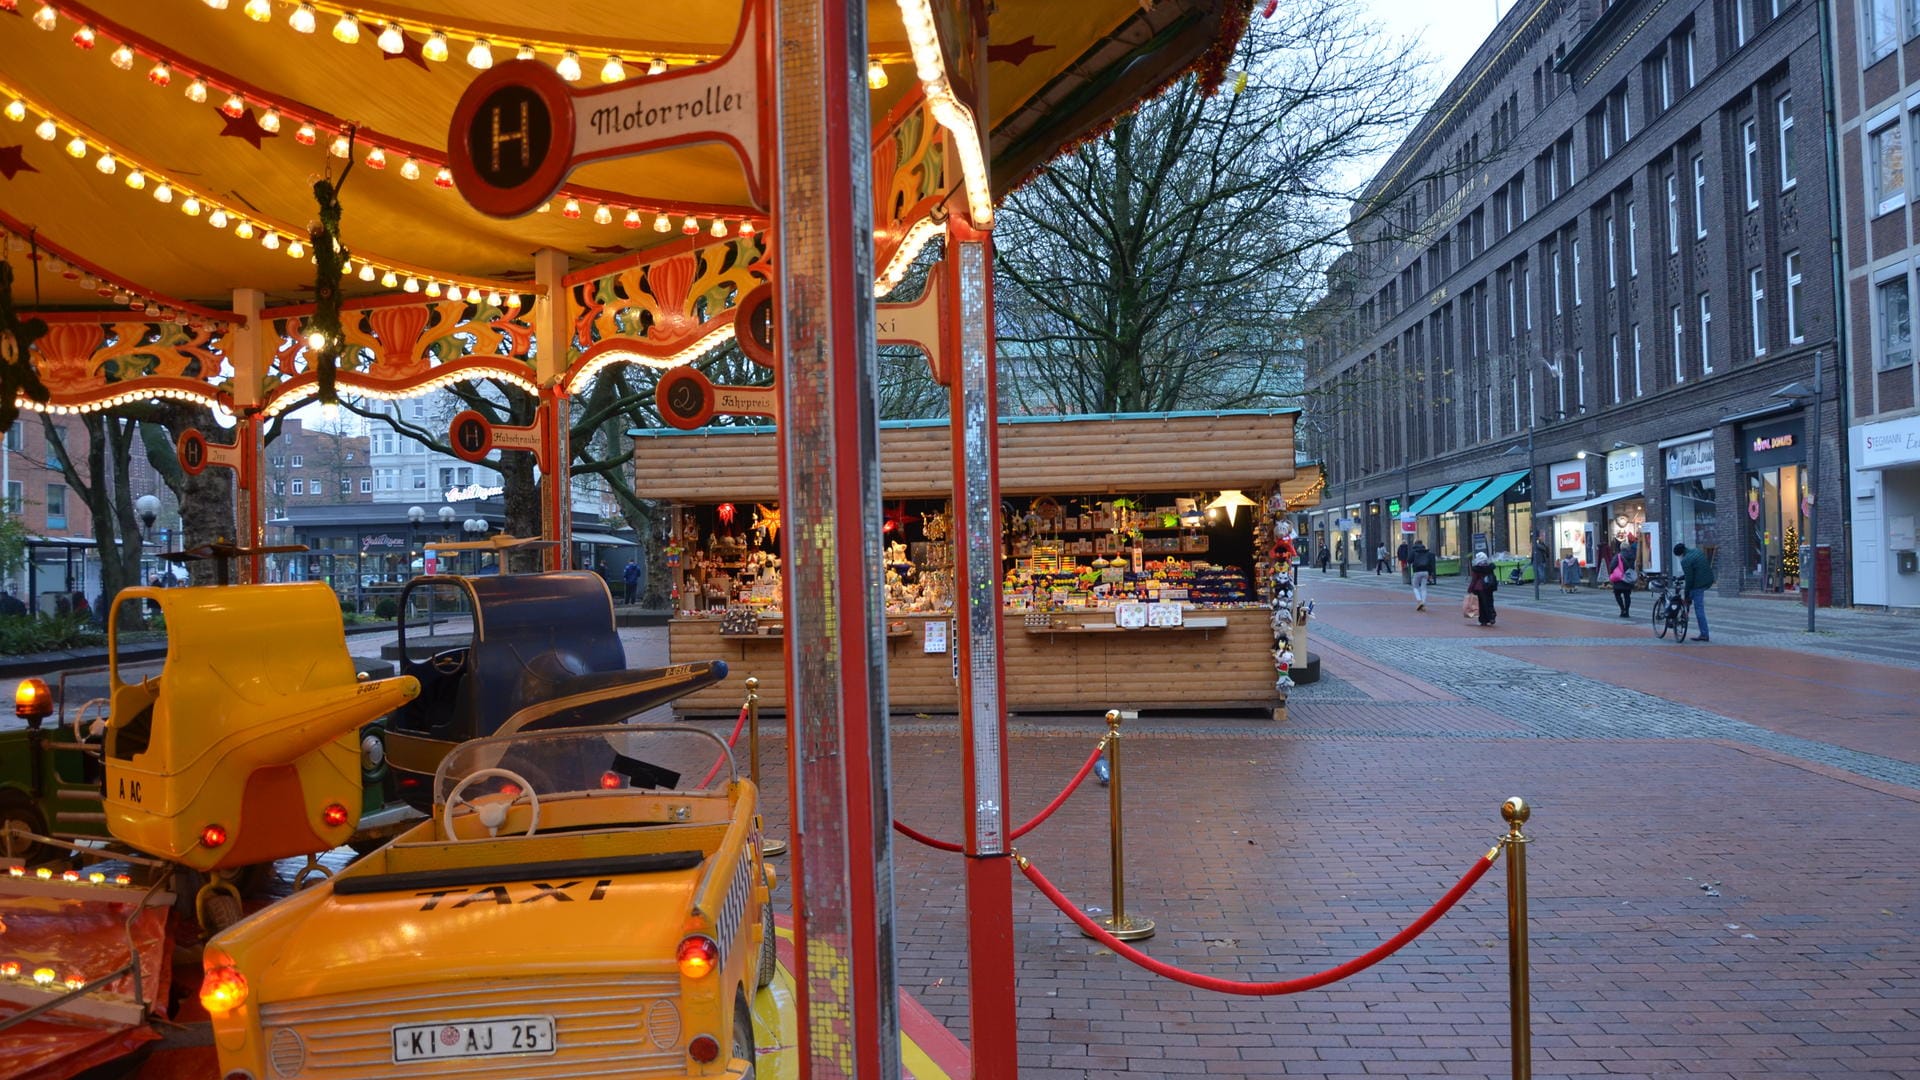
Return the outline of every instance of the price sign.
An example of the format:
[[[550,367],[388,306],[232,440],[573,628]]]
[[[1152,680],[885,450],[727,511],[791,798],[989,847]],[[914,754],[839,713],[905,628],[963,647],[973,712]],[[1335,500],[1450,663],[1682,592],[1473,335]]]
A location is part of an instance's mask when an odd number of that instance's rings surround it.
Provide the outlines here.
[[[496,425],[476,410],[464,410],[454,417],[449,426],[449,442],[454,455],[464,460],[477,463],[484,461],[494,449],[532,452],[543,469],[545,465],[541,449],[538,424],[523,426]]]
[[[707,424],[715,414],[778,416],[778,392],[776,387],[749,387],[715,386],[700,372],[690,367],[673,368],[662,376],[656,386],[656,405],[664,423],[682,430],[694,430]]]

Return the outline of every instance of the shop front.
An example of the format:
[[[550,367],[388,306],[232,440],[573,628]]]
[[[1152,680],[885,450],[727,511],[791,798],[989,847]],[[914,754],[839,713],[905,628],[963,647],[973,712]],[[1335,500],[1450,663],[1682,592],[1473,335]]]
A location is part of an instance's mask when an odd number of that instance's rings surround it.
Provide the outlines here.
[[[1504,568],[1510,564],[1520,567],[1524,580],[1530,573],[1530,540],[1533,514],[1529,473],[1523,469],[1474,479],[1451,487],[1416,512],[1435,519],[1436,552],[1442,561],[1439,572],[1443,574],[1457,573],[1461,562],[1484,553]]]
[[[1804,483],[1806,453],[1803,418],[1742,425],[1739,435],[1747,528],[1740,584],[1743,591],[1786,592],[1798,590],[1801,571],[1801,545],[1806,513],[1811,509]]]
[[[1604,543],[1597,554],[1603,561],[1616,552],[1632,550],[1636,567],[1647,567],[1646,554],[1650,542],[1657,542],[1658,528],[1648,524],[1644,494],[1645,480],[1645,459],[1641,447],[1620,447],[1606,454],[1606,501],[1603,505],[1602,524]]]
[[[1200,416],[1002,420],[1000,450],[1006,704],[1012,710],[1095,708],[1266,708],[1280,703],[1266,588],[1272,577],[1273,521],[1289,511],[1283,485],[1292,474],[1291,410]],[[666,551],[677,611],[667,630],[672,662],[723,658],[734,672],[728,682],[681,699],[675,708],[691,713],[738,709],[741,678],[756,676],[768,707],[779,707],[785,688],[776,437],[771,428],[710,428],[692,432],[652,429],[635,432],[635,491],[672,503],[673,542]],[[948,429],[944,422],[883,423],[880,440],[889,699],[895,711],[949,711],[958,704],[952,657],[956,638]],[[1322,520],[1358,562],[1365,506],[1355,503]],[[1292,651],[1305,656],[1305,630],[1294,629]]]
[[[1662,441],[1659,445],[1665,489],[1665,543],[1651,543],[1649,569],[1660,570],[1668,548],[1675,542],[1703,551],[1711,563],[1716,561],[1720,545],[1717,511],[1713,431],[1709,430]]]
[[[1548,532],[1550,553],[1556,564],[1570,557],[1584,570],[1595,563],[1596,545],[1590,511],[1595,504],[1590,498],[1587,459],[1577,458],[1550,465],[1548,471],[1550,508],[1543,516],[1551,522]]]
[[[1858,426],[1852,434],[1854,543],[1855,597],[1857,602],[1904,608],[1920,608],[1920,415]]]

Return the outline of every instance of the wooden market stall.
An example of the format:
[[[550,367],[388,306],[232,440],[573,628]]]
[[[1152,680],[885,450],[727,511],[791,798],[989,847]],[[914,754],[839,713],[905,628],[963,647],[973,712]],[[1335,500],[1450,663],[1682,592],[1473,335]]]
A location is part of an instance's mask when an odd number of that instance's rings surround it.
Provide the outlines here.
[[[1250,410],[1217,413],[1016,418],[1001,421],[1000,458],[1004,519],[1006,700],[1011,711],[1129,708],[1168,709],[1279,708],[1270,604],[1272,519],[1294,470],[1293,410]],[[634,490],[676,506],[668,570],[675,580],[678,612],[669,627],[671,660],[725,658],[735,677],[678,702],[687,713],[737,709],[744,676],[758,677],[764,701],[776,708],[785,695],[778,575],[777,436],[771,427],[636,430]],[[887,530],[889,700],[895,711],[952,712],[956,704],[949,552],[942,549],[949,478],[947,424],[938,420],[883,423],[880,444]],[[1305,627],[1294,627],[1291,648],[1305,657]]]

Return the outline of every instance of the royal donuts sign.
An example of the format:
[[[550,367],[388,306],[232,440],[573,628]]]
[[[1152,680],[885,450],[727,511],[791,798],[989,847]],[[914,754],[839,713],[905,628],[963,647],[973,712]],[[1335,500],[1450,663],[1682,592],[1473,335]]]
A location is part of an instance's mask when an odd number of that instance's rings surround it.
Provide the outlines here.
[[[712,63],[590,87],[574,87],[547,65],[533,60],[505,62],[478,75],[462,95],[449,127],[448,149],[455,185],[471,206],[494,217],[511,218],[530,213],[549,199],[573,170],[586,163],[714,142],[730,148],[742,168],[753,207],[767,209],[767,136],[763,89],[767,84],[765,0],[748,0],[737,36],[725,55]]]

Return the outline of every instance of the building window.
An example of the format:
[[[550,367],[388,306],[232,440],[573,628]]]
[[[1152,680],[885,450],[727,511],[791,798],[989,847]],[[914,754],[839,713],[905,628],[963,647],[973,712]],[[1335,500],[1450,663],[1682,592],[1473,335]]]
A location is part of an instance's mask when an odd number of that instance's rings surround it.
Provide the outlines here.
[[[20,481],[7,481],[6,486],[6,502],[5,506],[6,512],[16,516],[22,514],[24,507],[24,484]]]
[[[63,529],[67,527],[67,487],[62,484],[48,484],[46,488],[46,524],[49,529]]]
[[[426,465],[421,466],[412,466],[410,470],[410,485],[412,490],[427,490],[428,472]]]
[[[1643,394],[1643,351],[1640,327],[1637,323],[1632,326],[1631,331],[1633,354],[1633,393],[1636,398]]]
[[[1584,410],[1587,403],[1585,393],[1586,385],[1584,355],[1584,349],[1576,349],[1576,385],[1575,389],[1576,399],[1576,407]]]
[[[1610,289],[1617,286],[1615,250],[1616,246],[1615,225],[1613,216],[1608,216],[1604,222],[1604,227],[1606,243],[1605,260],[1607,284]]]
[[[295,478],[292,482],[292,494],[297,495],[301,495],[305,494],[305,483],[303,479]]]
[[[1708,236],[1707,217],[1705,210],[1706,178],[1703,156],[1695,155],[1691,160],[1693,183],[1693,211],[1696,239],[1704,239]]]
[[[1669,52],[1662,52],[1659,59],[1658,82],[1660,98],[1660,107],[1662,112],[1670,108],[1672,104],[1673,81],[1672,76],[1672,58]]]
[[[1900,275],[1875,286],[1880,360],[1880,368],[1887,369],[1906,365],[1912,361],[1912,339],[1910,297],[1907,276],[1903,270]]]
[[[1674,383],[1679,384],[1684,382],[1684,330],[1680,305],[1673,305],[1670,310]]]
[[[1750,273],[1751,317],[1753,352],[1756,357],[1765,355],[1767,348],[1764,276],[1763,269],[1755,268]]]
[[[1668,251],[1671,256],[1679,253],[1679,224],[1677,194],[1677,176],[1670,172],[1665,178],[1665,184],[1667,207],[1667,227]]]
[[[1697,85],[1695,61],[1695,35],[1693,30],[1690,26],[1683,39],[1683,50],[1686,85],[1689,89]]]
[[[343,476],[340,480],[340,494],[347,495],[352,493],[352,479]]]
[[[1507,314],[1508,336],[1510,340],[1518,337],[1519,304],[1518,299],[1518,283],[1515,275],[1509,274],[1507,280]]]
[[[1703,293],[1698,297],[1699,319],[1699,345],[1700,365],[1703,374],[1711,374],[1713,370],[1711,358],[1710,345],[1711,340],[1710,329],[1711,325],[1710,294]]]
[[[1781,96],[1776,104],[1779,151],[1779,165],[1782,192],[1793,188],[1797,182],[1794,143],[1795,122],[1791,94]]]
[[[464,487],[469,486],[473,483],[473,471],[471,467],[457,467],[456,478],[459,485]]]
[[[1786,302],[1786,317],[1790,344],[1797,344],[1805,341],[1805,332],[1800,320],[1801,287],[1800,254],[1796,251],[1788,253],[1785,258]]]
[[[25,450],[25,430],[23,425],[16,424],[8,428],[5,438],[5,446],[7,450],[18,452]]]
[[[291,454],[290,466],[294,468],[299,468],[303,466],[303,456],[299,454]]]
[[[1555,364],[1553,371],[1556,379],[1557,397],[1557,410],[1559,415],[1564,416],[1567,411],[1566,382],[1564,358]]]
[[[373,487],[373,482],[371,477],[362,477],[359,482],[359,489],[361,494],[371,494]]]
[[[1637,246],[1637,217],[1634,204],[1630,202],[1627,207],[1627,229],[1628,233],[1627,258],[1629,273],[1630,277],[1638,277]]]
[[[1748,28],[1746,8],[1747,0],[1731,0],[1733,10],[1736,41],[1736,47],[1744,46],[1748,38]]]
[[[1619,337],[1616,333],[1609,335],[1610,357],[1610,374],[1611,402],[1618,404],[1622,399],[1621,361],[1619,343]]]
[[[1581,247],[1579,237],[1574,237],[1571,241],[1572,279],[1571,287],[1573,303],[1576,307],[1582,305],[1581,275]]]
[[[1872,178],[1876,215],[1887,213],[1905,204],[1905,177],[1904,150],[1899,135],[1899,127],[1896,119],[1870,134],[1869,173]]]
[[[1742,123],[1742,137],[1744,149],[1744,187],[1746,207],[1750,212],[1758,208],[1758,194],[1760,186],[1759,167],[1759,147],[1756,136],[1756,122],[1750,119]]]
[[[1552,278],[1553,312],[1557,316],[1562,314],[1562,268],[1557,252],[1549,247],[1548,254],[1552,269]]]
[[[444,467],[439,470],[439,486],[443,491],[452,487],[454,483],[454,470],[448,467]]]
[[[1523,267],[1521,271],[1522,305],[1525,329],[1529,330],[1533,329],[1530,269]]]
[[[1870,64],[1893,50],[1898,38],[1898,15],[1895,4],[1897,0],[1860,0],[1863,11],[1862,28],[1865,39],[1865,50]]]
[[[283,466],[285,461],[284,456],[280,455],[273,455],[270,460],[273,467],[278,468]]]
[[[1622,128],[1622,145],[1631,140],[1633,132],[1633,127],[1631,111],[1631,93],[1629,89],[1623,88],[1620,92],[1620,105]]]

